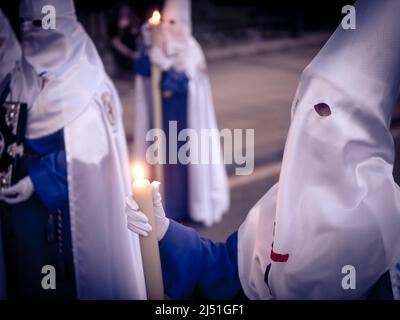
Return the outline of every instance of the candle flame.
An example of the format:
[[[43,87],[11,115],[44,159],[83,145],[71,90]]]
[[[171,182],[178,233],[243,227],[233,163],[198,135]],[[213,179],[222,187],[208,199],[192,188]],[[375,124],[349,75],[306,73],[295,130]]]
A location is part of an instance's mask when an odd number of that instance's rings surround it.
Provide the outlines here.
[[[149,23],[154,26],[156,26],[160,24],[161,20],[161,15],[159,11],[157,10],[155,10],[152,15],[153,16],[149,19]]]
[[[137,180],[140,179],[144,179],[145,175],[145,171],[143,167],[138,164],[132,164],[131,171],[132,177]]]

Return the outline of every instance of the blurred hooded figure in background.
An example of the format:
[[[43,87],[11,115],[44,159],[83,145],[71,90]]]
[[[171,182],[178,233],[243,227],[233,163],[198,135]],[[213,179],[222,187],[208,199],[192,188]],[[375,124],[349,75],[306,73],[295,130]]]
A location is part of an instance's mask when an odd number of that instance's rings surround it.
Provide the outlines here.
[[[152,26],[147,22],[140,27],[140,36],[138,42],[138,53],[134,62],[135,76],[135,86],[134,90],[135,94],[135,114],[134,137],[134,142],[133,151],[135,161],[144,164],[146,163],[146,151],[149,145],[146,141],[146,135],[149,130],[154,127],[153,123],[151,81],[151,64],[149,54],[152,43]]]
[[[354,31],[339,27],[303,73],[292,108],[292,120],[286,144],[279,182],[268,191],[251,210],[242,226],[224,243],[216,244],[199,236],[195,231],[166,218],[159,193],[154,187],[154,203],[165,289],[170,298],[185,299],[198,296],[211,299],[230,299],[245,296],[250,299],[399,299],[400,277],[397,265],[400,260],[400,190],[393,177],[394,147],[390,127],[390,122],[400,87],[400,25],[398,17],[400,0],[360,0],[356,3],[357,27]],[[134,232],[146,235],[149,228],[131,197],[127,202],[128,227]]]
[[[201,129],[217,130],[217,125],[205,58],[201,48],[197,41],[192,37],[191,14],[191,5],[190,0],[167,0],[162,11],[161,36],[161,46],[151,48],[149,55],[152,63],[158,65],[162,71],[160,87],[162,98],[162,124],[167,142],[165,150],[178,150],[187,142],[178,140],[178,136],[170,140],[175,134],[170,130],[176,130],[178,134],[188,128],[193,130],[200,138]],[[209,143],[207,152],[218,161],[207,163],[203,162],[184,164],[170,156],[166,151],[166,163],[163,167],[164,180],[165,204],[168,217],[179,221],[186,217],[209,226],[220,221],[222,216],[229,209],[229,190],[227,176],[222,157],[219,135],[213,135],[208,141],[199,143]],[[146,149],[146,133],[153,128],[151,109],[151,97],[148,78],[150,75],[148,62],[144,56],[139,55],[140,63],[144,68],[136,67],[136,70],[144,70],[136,83],[136,123],[134,157],[143,162],[145,157]],[[148,24],[143,26],[142,30],[145,47],[149,47],[150,32]],[[200,144],[195,152],[200,153],[202,148]]]
[[[10,212],[1,216],[4,255],[0,259],[0,265],[5,265],[6,282],[0,282],[0,289],[11,298],[140,299],[146,298],[138,237],[129,234],[124,226],[123,202],[129,191],[129,165],[123,126],[121,120],[121,105],[113,84],[106,74],[94,45],[77,20],[73,0],[20,0],[20,10],[23,57],[16,41],[8,27],[7,33],[15,45],[5,47],[5,54],[15,62],[11,69],[12,77],[10,99],[24,99],[29,105],[25,147],[25,157],[26,173],[17,184],[1,192],[1,199],[9,205]],[[43,290],[41,283],[43,276],[42,267],[46,265],[55,266],[57,275],[56,290]],[[46,29],[42,27],[43,8],[54,7],[55,28]],[[34,95],[24,95],[25,86],[37,89]],[[2,62],[1,75],[7,72]]]

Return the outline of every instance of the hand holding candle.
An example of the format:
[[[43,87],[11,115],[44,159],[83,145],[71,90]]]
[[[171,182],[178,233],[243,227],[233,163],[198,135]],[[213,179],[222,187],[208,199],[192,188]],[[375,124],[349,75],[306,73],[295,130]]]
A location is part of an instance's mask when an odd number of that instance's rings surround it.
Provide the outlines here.
[[[164,300],[164,291],[161,268],[159,249],[158,244],[157,233],[153,203],[153,187],[151,183],[144,178],[144,171],[140,166],[136,165],[133,168],[133,174],[135,178],[132,187],[133,198],[136,202],[139,208],[138,208],[146,217],[152,229],[148,228],[148,237],[140,237],[140,242],[145,280],[146,284],[147,298],[150,300]],[[146,226],[146,222],[142,219],[144,223]]]
[[[143,235],[147,233],[147,237],[140,236],[140,242],[147,294],[147,298],[151,300],[160,300],[164,299],[164,291],[158,243],[153,202],[153,187],[148,180],[144,179],[144,172],[142,167],[135,165],[132,169],[135,180],[132,186],[133,200],[137,202],[138,210],[134,218],[131,217],[131,227],[128,220],[128,227],[135,232]],[[153,123],[155,128],[162,128],[161,103],[160,87],[159,86],[161,75],[160,68],[153,64],[151,72],[151,78],[153,117]],[[160,28],[161,16],[159,12],[155,11],[149,21],[149,23],[152,27],[152,47],[158,46],[160,39]],[[154,166],[154,177],[159,181],[163,181],[162,167],[159,163]],[[144,213],[145,217],[139,215],[139,212]],[[140,230],[137,226],[145,227]],[[159,146],[160,153],[162,151],[161,146]]]

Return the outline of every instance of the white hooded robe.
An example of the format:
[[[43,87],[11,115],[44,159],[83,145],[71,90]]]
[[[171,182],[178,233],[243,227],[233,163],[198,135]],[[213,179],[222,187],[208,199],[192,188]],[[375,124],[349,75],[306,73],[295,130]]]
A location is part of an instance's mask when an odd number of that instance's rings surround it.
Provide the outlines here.
[[[184,71],[189,78],[188,107],[188,128],[192,129],[200,136],[201,129],[218,130],[213,103],[210,83],[207,73],[207,67],[204,55],[200,46],[191,34],[190,0],[167,0],[162,13],[162,37],[163,49],[167,59],[178,71]],[[189,183],[189,217],[193,220],[209,226],[220,221],[223,215],[229,208],[230,198],[228,180],[225,167],[223,161],[219,136],[213,136],[209,141],[209,154],[214,156],[215,163],[189,163],[188,167]],[[151,105],[150,82],[142,76],[138,76],[136,80],[135,92],[136,96],[136,115],[135,158],[143,161],[146,148],[145,134],[149,131]],[[168,25],[171,20],[175,21],[173,26]]]
[[[239,230],[238,258],[240,279],[247,297],[254,299],[351,299],[367,298],[371,288],[384,273],[393,269],[400,258],[400,190],[393,178],[394,147],[390,129],[390,122],[400,83],[400,26],[398,16],[400,9],[400,0],[360,0],[356,3],[357,25],[356,30],[345,30],[340,26],[320,52],[304,71],[292,109],[292,120],[286,144],[279,182],[256,204]],[[350,270],[355,272],[355,288],[347,288],[345,277]],[[264,276],[268,269],[268,282],[264,283]],[[392,285],[396,283],[392,271]]]
[[[79,299],[145,299],[146,295],[138,235],[131,234],[126,227],[124,208],[125,197],[130,193],[130,181],[128,157],[122,121],[122,111],[120,101],[113,85],[104,70],[103,65],[92,42],[76,18],[73,2],[69,0],[21,0],[20,5],[20,13],[22,20],[22,37],[24,56],[40,77],[43,85],[41,91],[34,101],[28,114],[27,139],[39,138],[63,129],[66,149],[70,218],[77,293]],[[56,29],[47,30],[34,26],[33,21],[42,19],[43,15],[41,11],[44,5],[53,5],[56,10]]]

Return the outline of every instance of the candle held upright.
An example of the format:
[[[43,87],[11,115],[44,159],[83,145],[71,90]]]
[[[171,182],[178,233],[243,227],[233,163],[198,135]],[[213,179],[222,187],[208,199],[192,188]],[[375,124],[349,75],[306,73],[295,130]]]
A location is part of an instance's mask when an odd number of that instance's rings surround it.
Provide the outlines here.
[[[156,229],[155,216],[153,206],[153,188],[150,182],[144,178],[144,173],[142,168],[136,165],[133,169],[136,178],[132,185],[132,191],[134,200],[136,201],[140,209],[147,217],[152,228],[147,237],[140,237],[140,242],[145,280],[147,296],[149,300],[164,300],[164,290],[158,242]]]
[[[161,73],[160,67],[153,63],[151,67],[151,83],[153,124],[156,129],[162,129],[162,107],[160,87]],[[149,20],[149,23],[152,27],[152,47],[160,47],[161,45],[160,27],[161,21],[161,14],[158,10],[154,11],[152,16]],[[163,172],[162,165],[158,163],[154,165],[154,178],[161,183],[160,188],[161,195],[163,193]],[[157,140],[158,146],[159,158],[162,159],[162,155],[164,154],[163,145]]]

